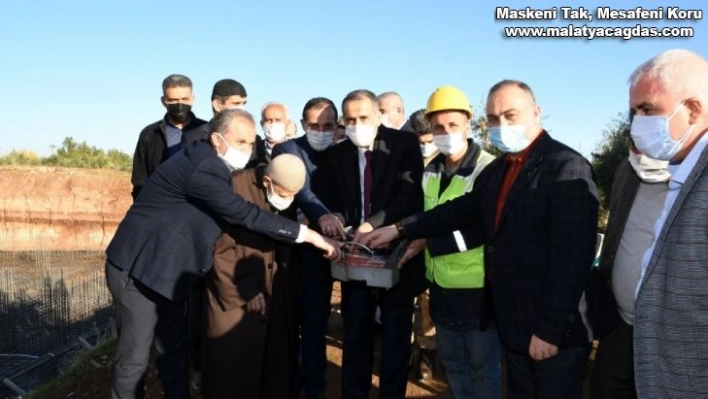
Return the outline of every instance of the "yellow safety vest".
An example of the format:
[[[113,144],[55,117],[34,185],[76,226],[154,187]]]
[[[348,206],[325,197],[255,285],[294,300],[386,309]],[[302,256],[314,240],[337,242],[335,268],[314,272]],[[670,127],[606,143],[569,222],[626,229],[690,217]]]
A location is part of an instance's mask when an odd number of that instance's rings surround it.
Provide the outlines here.
[[[484,286],[484,275],[483,246],[456,253],[432,257],[428,249],[425,249],[426,271],[426,276],[428,280],[444,288],[479,288]],[[472,190],[475,180],[479,174],[495,157],[483,151],[480,151],[474,171],[468,176],[454,175],[445,191],[440,195],[441,173],[425,172],[423,176],[424,204],[425,212],[441,204],[461,196]],[[464,240],[460,232],[456,231],[452,234],[459,248],[465,248]]]

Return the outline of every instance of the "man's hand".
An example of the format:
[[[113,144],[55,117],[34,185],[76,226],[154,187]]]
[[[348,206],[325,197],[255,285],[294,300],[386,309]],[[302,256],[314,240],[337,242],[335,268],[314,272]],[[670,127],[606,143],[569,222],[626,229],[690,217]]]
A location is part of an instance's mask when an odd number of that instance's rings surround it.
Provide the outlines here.
[[[317,248],[323,250],[325,254],[325,258],[331,261],[339,261],[342,255],[340,248],[340,244],[333,240],[324,237],[319,234],[313,230],[308,229],[305,241],[311,244]]]
[[[247,311],[251,313],[260,313],[261,315],[265,315],[267,310],[266,307],[266,301],[264,295],[260,293],[257,295],[246,304]]]
[[[393,225],[383,227],[379,228],[369,233],[361,235],[357,242],[370,248],[374,249],[386,247],[389,243],[395,240],[399,235],[397,228]]]
[[[426,247],[427,243],[426,239],[415,239],[410,242],[406,249],[406,250],[401,258],[398,263],[398,268],[401,268],[402,266]]]
[[[337,217],[332,214],[327,214],[320,217],[318,223],[321,228],[322,233],[330,237],[335,238],[346,239],[346,234],[343,226],[341,222]]]
[[[532,336],[529,348],[529,354],[531,358],[537,361],[545,360],[555,356],[558,354],[558,347],[542,340],[535,335]]]
[[[369,223],[367,222],[362,224],[357,228],[357,229],[354,236],[353,241],[361,244],[360,240],[365,234],[369,233],[374,230],[373,226]]]

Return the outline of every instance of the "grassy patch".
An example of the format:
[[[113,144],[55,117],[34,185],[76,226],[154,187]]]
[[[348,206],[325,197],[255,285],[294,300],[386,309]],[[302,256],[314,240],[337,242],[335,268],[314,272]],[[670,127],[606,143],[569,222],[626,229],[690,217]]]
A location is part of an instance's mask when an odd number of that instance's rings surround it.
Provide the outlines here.
[[[39,386],[32,391],[28,399],[37,399],[45,397],[49,394],[70,383],[82,373],[94,367],[92,364],[101,363],[106,363],[101,358],[106,356],[114,351],[117,345],[117,337],[112,337],[88,352],[84,354],[74,361],[70,367],[59,376],[52,380]]]

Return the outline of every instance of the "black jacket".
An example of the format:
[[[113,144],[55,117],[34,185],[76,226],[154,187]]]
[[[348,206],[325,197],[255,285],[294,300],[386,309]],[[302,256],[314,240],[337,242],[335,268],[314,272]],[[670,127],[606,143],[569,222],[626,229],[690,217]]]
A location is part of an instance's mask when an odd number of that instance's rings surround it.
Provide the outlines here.
[[[435,236],[458,229],[475,228],[482,232],[481,240],[485,247],[485,267],[487,304],[493,304],[493,312],[502,341],[511,350],[527,354],[532,334],[551,344],[563,347],[582,345],[589,343],[588,330],[580,315],[580,301],[589,277],[596,251],[598,199],[594,173],[588,161],[575,151],[543,133],[529,155],[504,204],[498,229],[494,231],[496,203],[506,168],[506,163],[503,156],[490,163],[477,178],[471,192],[441,205],[427,212],[405,219],[404,226],[411,239]],[[490,324],[492,307],[487,306],[482,315],[482,329]]]
[[[141,131],[136,147],[133,158],[133,166],[131,180],[133,187],[132,193],[133,199],[135,199],[148,178],[158,166],[168,158],[166,141],[167,113],[162,120],[158,121],[147,126]],[[204,126],[207,122],[198,118],[191,112],[190,117],[191,122],[183,129],[182,142],[181,144],[183,148],[195,141],[204,138]]]
[[[423,211],[423,193],[422,186],[423,162],[416,134],[391,129],[381,126],[374,142],[372,155],[373,179],[371,206],[371,215],[368,222],[375,228],[392,224],[409,215]],[[358,148],[348,140],[329,148],[328,153],[332,170],[329,184],[331,198],[330,211],[339,216],[345,226],[359,227],[362,210]],[[391,289],[381,294],[382,307],[388,307],[409,300],[424,291],[427,286],[423,254],[420,253],[406,264],[401,270],[399,283]]]
[[[212,265],[214,243],[227,224],[236,225],[288,244],[295,242],[300,229],[298,223],[265,211],[233,192],[231,173],[209,143],[204,140],[194,143],[159,166],[148,181],[120,224],[106,251],[109,262],[121,269],[130,271],[130,275],[144,285],[171,300],[178,301],[182,300],[195,282],[207,273]]]

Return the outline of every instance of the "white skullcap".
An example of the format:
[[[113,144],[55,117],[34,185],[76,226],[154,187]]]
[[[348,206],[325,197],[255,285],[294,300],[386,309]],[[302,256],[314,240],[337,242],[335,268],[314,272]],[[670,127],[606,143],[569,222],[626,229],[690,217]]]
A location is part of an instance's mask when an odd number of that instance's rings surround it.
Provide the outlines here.
[[[289,191],[298,192],[303,188],[306,178],[306,169],[304,164],[299,157],[291,154],[280,154],[272,159],[268,165],[266,171],[266,175],[277,185]]]

